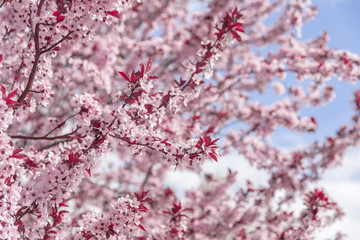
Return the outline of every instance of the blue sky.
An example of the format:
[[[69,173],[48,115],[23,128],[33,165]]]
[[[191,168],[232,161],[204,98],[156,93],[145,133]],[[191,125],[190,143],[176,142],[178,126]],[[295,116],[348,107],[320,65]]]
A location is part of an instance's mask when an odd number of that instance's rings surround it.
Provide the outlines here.
[[[342,221],[338,222],[322,231],[317,235],[316,240],[325,239],[333,237],[337,231],[347,234],[348,240],[358,240],[360,221],[360,148],[354,148],[348,150],[341,165],[327,171],[324,175],[322,180],[312,186],[315,187],[324,187],[329,194],[331,199],[335,200],[342,207],[346,214]],[[339,49],[346,49],[360,55],[360,0],[313,0],[313,3],[318,6],[319,14],[317,18],[310,22],[304,25],[302,32],[302,39],[306,40],[317,36],[324,31],[328,32],[330,36],[329,47]],[[355,89],[360,89],[359,84],[344,83],[332,78],[329,82],[336,89],[336,97],[333,102],[323,107],[311,108],[306,109],[301,113],[308,116],[315,115],[320,127],[315,134],[307,134],[290,132],[280,128],[275,133],[273,139],[273,144],[285,150],[303,147],[315,140],[322,140],[327,136],[333,135],[340,125],[348,123],[352,114],[352,106],[349,101]],[[244,159],[237,157],[234,153],[229,156],[224,157],[217,163],[207,163],[205,167],[209,172],[221,174],[225,173],[227,168],[231,166],[238,170],[242,179],[254,179],[259,183],[266,181],[266,175],[259,171],[250,167]],[[181,192],[182,190],[189,189],[201,184],[200,180],[194,173],[177,171],[170,174],[167,180],[169,185]],[[191,10],[194,12],[204,7],[196,1],[191,1]],[[302,209],[301,199],[299,199],[298,208]],[[259,96],[260,102],[267,99]],[[234,157],[236,161],[234,165]]]
[[[324,174],[323,179],[315,185],[324,187],[329,194],[344,210],[346,215],[343,220],[324,230],[319,233],[316,239],[323,239],[333,236],[339,230],[346,234],[349,240],[355,240],[359,239],[360,213],[360,148],[349,149],[345,155],[341,166],[330,170]],[[359,26],[360,20],[360,0],[318,0],[313,2],[318,6],[319,14],[317,18],[303,27],[303,38],[306,39],[316,36],[321,32],[325,30],[330,34],[330,40],[327,45],[333,48],[349,50],[360,55],[360,30]],[[340,124],[346,124],[352,114],[351,106],[349,103],[349,99],[355,89],[360,89],[359,84],[342,83],[336,79],[332,79],[330,83],[335,87],[337,95],[333,102],[324,107],[317,108],[313,110],[317,117],[320,127],[317,136],[322,137],[333,134]],[[295,140],[299,142],[304,142],[312,137],[308,136]],[[281,143],[280,137],[277,143]]]
[[[313,2],[318,6],[319,14],[316,19],[306,24],[303,28],[303,34],[302,39],[308,39],[317,36],[323,31],[327,31],[330,36],[330,40],[327,46],[338,49],[346,49],[356,53],[360,54],[360,46],[359,42],[360,36],[360,30],[358,25],[360,22],[360,16],[359,12],[360,8],[360,0],[318,0]],[[319,130],[316,134],[319,139],[329,134],[332,134],[340,124],[346,124],[352,114],[352,105],[349,104],[350,96],[352,96],[354,90],[359,88],[358,84],[354,85],[350,83],[341,82],[336,79],[332,79],[329,83],[335,87],[336,93],[336,98],[327,106],[314,109],[310,109],[305,113],[309,114],[314,113],[317,117],[320,126]]]
[[[316,35],[319,31],[323,30],[327,30],[331,37],[329,44],[329,46],[340,49],[348,49],[354,52],[360,53],[360,48],[359,41],[360,33],[358,24],[360,23],[360,17],[359,13],[360,7],[360,0],[318,0],[313,2],[319,7],[319,14],[317,18],[313,21],[305,26],[303,33],[305,37],[310,37]]]

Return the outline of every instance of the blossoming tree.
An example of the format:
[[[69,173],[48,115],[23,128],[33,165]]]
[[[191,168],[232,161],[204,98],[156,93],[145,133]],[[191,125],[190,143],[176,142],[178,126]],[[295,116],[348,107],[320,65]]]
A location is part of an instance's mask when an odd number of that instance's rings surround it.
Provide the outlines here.
[[[326,104],[335,96],[334,88],[324,81],[334,76],[348,82],[355,82],[360,79],[359,56],[350,52],[327,48],[327,34],[305,42],[298,39],[303,24],[315,17],[318,12],[309,0],[247,0],[207,1],[208,7],[203,13],[189,14],[186,0],[92,0],[0,0],[0,77],[1,83],[0,118],[0,239],[313,239],[316,231],[344,215],[336,203],[330,200],[323,190],[309,188],[309,183],[318,180],[326,169],[339,162],[346,148],[359,144],[360,91],[351,98],[355,115],[333,135],[290,153],[282,151],[268,141],[275,129],[282,126],[291,131],[316,133],[318,123],[314,117],[299,114],[304,107]],[[253,165],[269,174],[268,184],[258,187],[249,180],[245,186],[238,185],[236,172],[229,169],[227,176],[219,177],[206,173],[201,165],[206,161],[218,161],[229,152],[237,152]],[[175,169],[191,170],[204,180],[203,188],[187,191],[181,199],[164,182],[164,176]],[[252,92],[264,93],[270,85],[280,97],[270,105],[257,103]],[[292,212],[290,206],[298,198],[303,199],[304,204],[299,214]],[[265,24],[266,19],[279,9],[281,15],[273,24]],[[116,156],[108,167],[100,157],[111,153]],[[275,49],[263,55],[259,49],[272,45]],[[295,75],[299,83],[288,82],[289,74]],[[278,198],[275,194],[285,190],[285,194]],[[308,89],[301,84],[305,81],[309,83]],[[229,126],[241,122],[236,129]]]

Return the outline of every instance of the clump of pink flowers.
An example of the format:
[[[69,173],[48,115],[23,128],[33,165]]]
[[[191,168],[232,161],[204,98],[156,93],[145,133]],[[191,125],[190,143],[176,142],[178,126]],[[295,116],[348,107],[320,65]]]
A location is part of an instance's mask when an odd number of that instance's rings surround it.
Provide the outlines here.
[[[40,0],[20,1],[0,0],[0,77],[1,81],[0,116],[0,239],[88,239],[313,239],[317,231],[341,218],[343,211],[323,190],[310,188],[309,184],[318,180],[327,169],[341,162],[345,150],[360,143],[360,94],[358,90],[350,100],[355,112],[348,123],[322,140],[309,143],[306,147],[285,151],[271,142],[271,138],[279,127],[299,133],[317,134],[319,123],[316,116],[304,115],[302,109],[326,105],[335,98],[335,89],[327,80],[332,77],[354,83],[360,79],[360,55],[327,47],[328,35],[323,34],[310,41],[303,41],[296,37],[307,22],[316,17],[317,11],[309,0],[295,0],[207,1],[202,12],[191,13],[187,7],[188,1],[170,0],[135,1],[131,0],[58,0],[50,1]],[[267,173],[267,182],[258,186],[248,179],[244,185],[240,174],[231,169],[236,163],[236,157],[226,176],[209,174],[203,163],[212,162],[220,165],[223,158],[236,153],[259,170]],[[197,176],[201,183],[182,193],[168,183],[167,175],[183,170]],[[267,94],[270,88],[279,98],[266,104],[256,101],[254,93]],[[272,25],[266,24],[266,20],[279,9],[281,15]],[[299,198],[304,199],[300,213],[295,213],[294,202]],[[271,45],[277,48],[264,54],[261,50]],[[295,84],[288,80],[289,72],[299,81]],[[304,80],[310,84],[305,89]]]

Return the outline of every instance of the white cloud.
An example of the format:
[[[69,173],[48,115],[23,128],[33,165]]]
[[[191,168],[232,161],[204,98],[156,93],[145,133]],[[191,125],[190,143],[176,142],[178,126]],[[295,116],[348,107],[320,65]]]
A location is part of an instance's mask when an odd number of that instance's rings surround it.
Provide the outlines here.
[[[188,190],[195,189],[199,187],[201,183],[201,178],[195,173],[188,170],[178,170],[174,171],[168,172],[166,177],[164,181],[165,181],[165,185],[169,186],[175,193],[178,197],[183,198],[184,196],[184,192]]]
[[[340,231],[348,236],[347,240],[358,240],[360,221],[360,156],[360,149],[352,149],[345,154],[342,165],[329,170],[324,174],[323,179],[316,183],[311,185],[312,188],[319,187],[324,188],[329,195],[331,200],[337,202],[346,214],[342,220],[318,232],[315,240],[321,240],[334,237],[336,233]],[[241,157],[235,154],[231,154],[220,159],[218,163],[209,161],[205,163],[203,167],[206,171],[215,175],[225,175],[228,168],[238,171],[238,180],[240,180],[240,184],[244,184],[246,179],[252,180],[255,185],[265,185],[267,182],[267,175],[264,171],[260,171],[253,167]],[[172,187],[179,196],[183,197],[186,190],[197,188],[201,185],[201,180],[198,175],[190,171],[177,171],[169,173],[166,179],[167,184]],[[293,207],[297,210],[303,209],[302,199],[298,200]]]
[[[221,158],[220,158],[219,162],[209,161],[204,164],[203,169],[207,172],[211,173],[215,175],[219,175],[223,176],[227,174],[229,168],[233,171],[237,171],[238,172],[237,176],[239,180],[243,181],[247,180],[251,180],[255,185],[265,185],[267,181],[268,176],[266,172],[262,170],[259,170],[249,164],[243,157],[236,154],[230,154],[226,156]]]
[[[348,181],[321,181],[320,185],[324,187],[329,195],[331,199],[335,200],[341,207],[345,213],[344,218],[331,226],[319,232],[316,239],[323,239],[333,237],[337,232],[341,232],[346,234],[349,240],[357,240],[359,239],[360,213],[360,182]]]
[[[360,158],[359,160],[360,153],[360,149],[352,149],[346,153],[342,165],[330,170],[324,174],[323,179],[313,186],[322,186],[329,195],[332,200],[338,203],[340,207],[344,210],[345,214],[344,218],[340,221],[329,227],[319,232],[317,239],[324,239],[335,235],[336,232],[340,231],[348,236],[347,240],[358,240],[360,231],[359,227],[360,225]]]

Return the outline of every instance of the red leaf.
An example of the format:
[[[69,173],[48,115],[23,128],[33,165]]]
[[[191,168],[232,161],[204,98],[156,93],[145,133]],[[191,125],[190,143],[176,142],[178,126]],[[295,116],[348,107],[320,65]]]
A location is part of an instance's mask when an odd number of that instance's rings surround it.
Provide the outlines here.
[[[195,115],[191,118],[194,120],[200,119],[201,115]]]
[[[208,60],[213,54],[214,53],[208,50],[205,54],[205,59]]]
[[[3,98],[5,98],[6,92],[6,90],[4,86],[2,84],[1,86],[1,90]]]
[[[140,76],[142,78],[144,74],[144,65],[142,64],[140,64],[141,71]]]
[[[10,99],[6,99],[6,103],[7,105],[11,105],[20,104],[16,101],[14,101]]]
[[[310,118],[310,119],[312,123],[317,124],[316,119],[313,117]]]
[[[145,232],[146,232],[145,228],[140,224],[139,225],[135,225],[144,231]]]
[[[202,67],[206,65],[206,62],[197,62],[196,67],[198,68]]]
[[[236,22],[238,23],[233,24],[231,27],[231,28],[235,28],[236,27],[240,28],[244,25],[243,24]]]
[[[91,178],[91,169],[89,168],[90,169],[85,169],[88,173]]]
[[[218,161],[216,155],[213,153],[209,153],[210,156],[217,162]]]
[[[120,73],[123,78],[130,83],[131,83],[131,82],[128,75],[125,73],[120,71],[117,73]]]
[[[170,232],[170,233],[174,234],[178,234],[178,230],[176,228],[172,228]]]
[[[24,206],[20,208],[15,215],[15,217],[18,217],[23,214],[23,210],[27,208],[29,206]]]
[[[22,151],[24,150],[22,149],[16,149],[13,151],[13,155],[14,155],[21,152]]]
[[[206,135],[204,139],[205,143],[205,147],[209,146],[211,143],[211,137],[207,136]]]
[[[215,128],[214,126],[210,126],[205,132],[206,133],[213,133],[213,132]]]
[[[57,12],[56,10],[53,14],[53,16],[58,16],[62,13],[61,12],[59,9]]]
[[[240,35],[233,31],[231,31],[231,33],[236,40],[240,42],[241,40],[241,39]]]
[[[18,89],[15,89],[15,90],[8,94],[7,99],[10,99],[16,95]]]
[[[24,158],[26,158],[28,156],[24,154],[18,154],[14,155],[11,157],[19,159]]]
[[[324,61],[321,61],[318,66],[318,68],[322,67],[324,65]]]
[[[199,156],[199,154],[193,153],[195,154],[190,154],[189,157],[191,159],[193,159]]]
[[[245,31],[241,28],[235,28],[235,30],[240,32],[245,33]]]
[[[138,76],[134,75],[132,75],[131,78],[131,82],[136,83],[139,78]]]
[[[141,205],[139,207],[139,211],[143,212],[147,212],[149,210],[145,207],[147,206]]]
[[[59,203],[59,207],[64,206],[64,207],[68,207],[68,205],[66,205],[66,204],[62,202],[63,203]]]
[[[70,213],[68,212],[70,211],[63,210],[59,211],[59,214],[60,216],[66,213]]]
[[[65,16],[62,16],[60,15],[56,18],[57,22],[60,22],[64,20],[65,18]]]
[[[204,143],[204,139],[201,137],[200,136],[198,143],[200,145],[202,145]]]
[[[147,63],[146,69],[146,73],[148,73],[151,69],[152,64],[152,60],[151,57],[150,57]]]
[[[131,104],[130,105],[134,103],[136,101],[133,99],[128,99],[124,102],[127,104]]]
[[[195,74],[200,73],[204,70],[202,69],[196,69]]]
[[[116,18],[120,18],[120,15],[118,11],[116,10],[112,10],[114,11],[109,11],[108,14]]]

